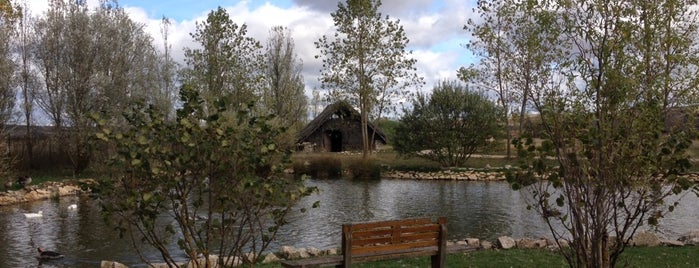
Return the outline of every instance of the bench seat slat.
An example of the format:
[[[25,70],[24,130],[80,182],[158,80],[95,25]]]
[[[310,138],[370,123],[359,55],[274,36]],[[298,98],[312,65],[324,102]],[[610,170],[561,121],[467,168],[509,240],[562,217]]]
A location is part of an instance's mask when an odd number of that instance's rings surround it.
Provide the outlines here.
[[[397,225],[403,226],[414,225],[420,225],[429,224],[433,221],[429,218],[421,218],[419,219],[395,220],[376,222],[361,223],[357,223],[347,224],[352,226],[352,228],[356,230],[376,228],[377,227],[381,227]]]
[[[433,246],[438,246],[438,240],[433,240],[431,241],[422,241],[406,243],[392,244],[377,245],[373,246],[360,247],[352,248],[351,250],[353,255],[356,254],[360,254],[374,252],[379,252],[397,250],[404,250],[416,248],[423,248]]]

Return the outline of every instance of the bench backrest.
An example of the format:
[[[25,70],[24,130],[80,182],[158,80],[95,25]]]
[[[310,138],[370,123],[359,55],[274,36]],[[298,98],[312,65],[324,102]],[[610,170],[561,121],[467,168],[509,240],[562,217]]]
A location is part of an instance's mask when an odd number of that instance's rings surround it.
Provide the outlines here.
[[[440,217],[435,220],[431,218],[424,218],[361,223],[344,224],[342,230],[342,250],[346,264],[351,263],[352,256],[370,255],[375,254],[380,255],[425,248],[434,247],[435,252],[444,251],[446,247],[446,229],[447,219],[444,217]]]

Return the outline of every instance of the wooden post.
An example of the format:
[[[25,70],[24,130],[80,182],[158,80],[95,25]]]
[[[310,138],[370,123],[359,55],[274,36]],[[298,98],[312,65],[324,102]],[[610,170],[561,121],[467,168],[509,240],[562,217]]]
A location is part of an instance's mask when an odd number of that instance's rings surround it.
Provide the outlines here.
[[[343,262],[339,267],[347,268],[351,267],[352,263],[352,249],[351,245],[352,237],[352,224],[346,224],[342,226],[342,246]]]
[[[446,244],[447,238],[447,221],[446,217],[439,217],[438,221],[440,228],[439,241],[437,255],[431,257],[431,268],[444,268],[446,265],[446,254],[447,248]]]

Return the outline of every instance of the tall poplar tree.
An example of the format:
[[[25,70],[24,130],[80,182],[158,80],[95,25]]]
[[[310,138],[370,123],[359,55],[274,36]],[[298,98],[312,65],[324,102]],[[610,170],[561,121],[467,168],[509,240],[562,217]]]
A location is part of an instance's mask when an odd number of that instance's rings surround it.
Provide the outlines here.
[[[374,134],[369,132],[368,126],[370,113],[380,111],[399,96],[407,94],[407,89],[412,86],[422,85],[422,78],[417,75],[415,67],[416,60],[408,56],[412,53],[405,50],[409,41],[399,20],[392,20],[389,16],[383,17],[378,9],[381,5],[381,0],[347,0],[346,3],[339,2],[337,11],[331,14],[338,32],[332,37],[324,36],[315,43],[320,52],[317,58],[321,58],[323,63],[320,80],[323,88],[331,90],[331,95],[338,99],[345,99],[358,106],[361,118],[363,145],[363,157],[367,158],[373,143],[372,138]]]
[[[280,124],[288,128],[287,134],[285,138],[289,144],[294,143],[294,134],[302,128],[307,114],[308,101],[305,92],[305,85],[301,74],[302,68],[302,64],[296,54],[294,41],[289,30],[280,26],[276,26],[271,29],[269,38],[267,42],[265,57],[266,64],[265,69],[265,80],[267,84],[261,97],[266,111],[276,115]]]
[[[234,23],[225,9],[219,7],[218,9],[210,12],[204,22],[198,23],[195,32],[190,35],[202,48],[185,48],[185,55],[186,66],[182,73],[183,81],[201,92],[209,112],[216,108],[216,100],[222,98],[229,99],[228,103],[236,110],[241,106],[257,101],[264,84],[262,73],[264,59],[261,52],[262,46],[258,41],[251,37],[247,36],[247,26]]]

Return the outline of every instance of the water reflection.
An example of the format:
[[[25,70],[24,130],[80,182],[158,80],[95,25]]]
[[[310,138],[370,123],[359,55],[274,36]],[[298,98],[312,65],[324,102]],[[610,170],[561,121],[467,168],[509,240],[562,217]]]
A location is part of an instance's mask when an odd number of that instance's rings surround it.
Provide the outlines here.
[[[512,191],[506,183],[495,182],[418,181],[396,180],[364,181],[338,180],[310,180],[307,185],[319,187],[320,194],[304,199],[291,216],[291,224],[282,227],[271,249],[276,250],[282,245],[323,248],[338,247],[340,243],[340,225],[349,222],[384,220],[429,216],[448,216],[449,238],[477,237],[492,240],[499,236],[528,237],[549,236],[549,231],[537,215],[526,209],[523,193]],[[128,239],[120,239],[117,233],[104,223],[98,202],[87,198],[70,197],[59,200],[49,200],[4,207],[0,207],[0,254],[0,267],[98,267],[101,260],[115,260],[131,266],[144,265]],[[699,208],[695,205],[699,200],[691,193],[680,199],[682,204],[662,221],[659,230],[667,238],[676,239],[680,235],[698,227]],[[64,259],[41,263],[36,259],[38,246],[63,253]],[[43,211],[44,217],[27,220],[22,213],[39,211]],[[146,254],[146,259],[158,259],[158,254],[151,248]],[[320,208],[310,208],[315,201],[320,201]],[[68,210],[69,204],[77,204],[77,210]],[[300,213],[302,207],[308,208],[308,212]]]

